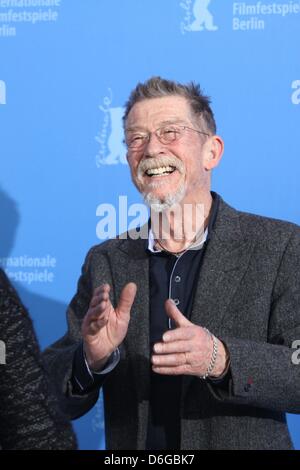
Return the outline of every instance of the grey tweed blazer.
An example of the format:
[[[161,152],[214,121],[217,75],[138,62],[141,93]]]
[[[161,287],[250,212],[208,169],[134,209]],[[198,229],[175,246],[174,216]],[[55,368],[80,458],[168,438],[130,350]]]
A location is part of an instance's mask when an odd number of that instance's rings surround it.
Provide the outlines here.
[[[300,365],[292,363],[292,342],[300,338],[300,227],[295,224],[238,211],[229,206],[221,199],[218,214],[204,257],[195,295],[191,320],[196,324],[206,327],[226,344],[231,356],[231,379],[226,387],[191,376],[184,376],[180,411],[181,419],[181,449],[288,449],[293,448],[286,423],[285,413],[300,413]],[[87,255],[78,284],[78,290],[68,309],[68,333],[45,351],[45,357],[60,393],[62,406],[71,418],[80,417],[96,403],[100,386],[92,388],[84,395],[75,395],[72,391],[71,379],[74,353],[81,341],[80,328],[94,288],[105,282],[112,286],[112,302],[116,303],[122,288],[129,281],[136,282],[138,289],[132,312],[127,337],[122,345],[120,363],[103,381],[107,448],[112,449],[145,449],[149,396],[149,260],[144,248],[144,240],[112,239],[92,248]]]

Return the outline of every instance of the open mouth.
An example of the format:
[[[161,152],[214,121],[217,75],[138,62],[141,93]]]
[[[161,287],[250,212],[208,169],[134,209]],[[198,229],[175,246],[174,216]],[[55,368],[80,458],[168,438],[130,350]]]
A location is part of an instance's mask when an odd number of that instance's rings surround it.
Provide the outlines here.
[[[150,177],[159,176],[164,176],[172,174],[176,169],[174,166],[163,166],[161,167],[157,167],[149,169],[145,171],[145,174]]]

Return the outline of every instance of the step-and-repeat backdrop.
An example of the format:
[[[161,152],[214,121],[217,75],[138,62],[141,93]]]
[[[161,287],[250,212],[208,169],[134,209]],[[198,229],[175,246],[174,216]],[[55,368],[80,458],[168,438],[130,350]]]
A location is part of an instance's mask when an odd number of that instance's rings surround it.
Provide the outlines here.
[[[133,204],[142,201],[131,183],[123,141],[121,117],[128,94],[137,82],[158,75],[184,82],[194,80],[211,96],[220,134],[225,139],[225,155],[213,178],[213,189],[219,192],[227,202],[239,209],[300,223],[299,196],[300,157],[299,152],[300,106],[300,1],[164,0],[0,0],[0,261],[13,281],[32,316],[40,342],[43,348],[65,333],[65,309],[74,293],[84,257],[90,246],[124,229],[136,216]],[[96,449],[105,447],[101,396],[97,406],[74,424],[82,449]],[[300,449],[300,417],[287,415],[295,446]],[[113,226],[103,223],[103,218],[108,212],[115,222]]]

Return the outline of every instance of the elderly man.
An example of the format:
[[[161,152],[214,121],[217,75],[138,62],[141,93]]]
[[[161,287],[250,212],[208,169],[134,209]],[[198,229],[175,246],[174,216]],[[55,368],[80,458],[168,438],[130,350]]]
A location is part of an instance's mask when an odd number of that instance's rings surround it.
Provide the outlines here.
[[[210,190],[212,169],[218,165],[223,151],[223,141],[216,133],[216,125],[209,101],[193,83],[185,85],[155,77],[136,87],[127,103],[124,119],[125,139],[128,150],[127,157],[133,181],[151,209],[151,218],[146,226],[146,239],[128,236],[108,241],[92,248],[87,256],[78,285],[78,290],[68,309],[69,332],[45,352],[51,371],[62,394],[62,405],[73,419],[88,411],[97,401],[99,390],[103,385],[107,447],[111,449],[290,449],[292,445],[286,423],[285,412],[296,413],[300,411],[300,367],[293,360],[293,341],[300,338],[300,228],[294,224],[237,211],[224,202],[220,196]],[[174,206],[182,209],[179,224],[182,229],[182,237],[175,236],[179,211],[173,211]],[[156,221],[167,220],[168,236],[162,225]],[[186,207],[193,208],[188,218],[183,215]],[[196,217],[200,206],[204,217]]]

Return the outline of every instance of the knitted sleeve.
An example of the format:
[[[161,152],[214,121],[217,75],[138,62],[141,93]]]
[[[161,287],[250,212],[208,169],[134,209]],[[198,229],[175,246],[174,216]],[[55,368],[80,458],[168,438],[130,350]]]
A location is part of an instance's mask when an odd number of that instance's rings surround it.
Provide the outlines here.
[[[54,394],[54,390],[40,355],[40,350],[30,317],[21,302],[17,294],[2,271],[0,271],[0,339],[6,346],[6,364],[0,364],[0,446],[4,449],[76,449],[76,440],[71,426],[59,408],[57,399]]]

